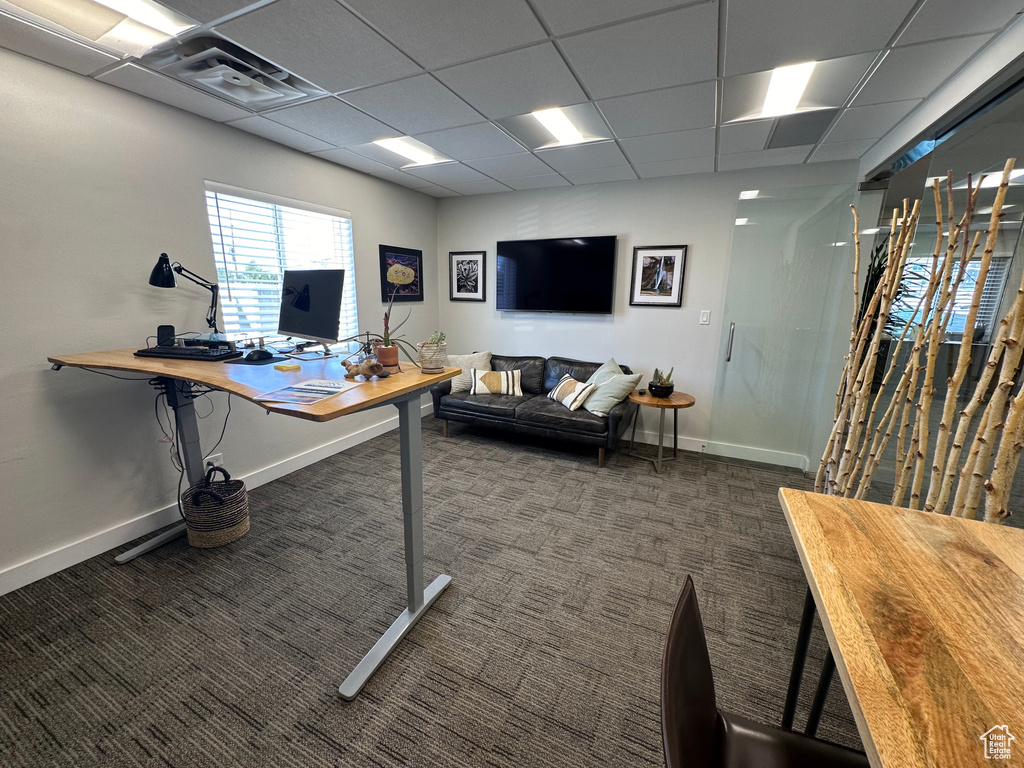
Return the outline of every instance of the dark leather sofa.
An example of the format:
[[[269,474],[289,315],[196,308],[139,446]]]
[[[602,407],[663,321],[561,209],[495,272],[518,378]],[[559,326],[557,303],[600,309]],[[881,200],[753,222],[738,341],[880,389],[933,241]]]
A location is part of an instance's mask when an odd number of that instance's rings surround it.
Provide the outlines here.
[[[615,448],[638,407],[627,399],[614,406],[606,417],[599,417],[582,408],[572,411],[546,396],[564,374],[569,373],[579,381],[586,381],[601,364],[558,357],[545,358],[528,356],[516,357],[491,355],[492,370],[521,370],[522,397],[494,395],[470,395],[468,391],[451,393],[451,380],[446,381],[432,388],[434,417],[443,421],[443,432],[447,438],[449,420],[596,446],[598,450],[598,467],[603,466],[605,450]],[[620,366],[625,373],[633,373],[627,366]]]

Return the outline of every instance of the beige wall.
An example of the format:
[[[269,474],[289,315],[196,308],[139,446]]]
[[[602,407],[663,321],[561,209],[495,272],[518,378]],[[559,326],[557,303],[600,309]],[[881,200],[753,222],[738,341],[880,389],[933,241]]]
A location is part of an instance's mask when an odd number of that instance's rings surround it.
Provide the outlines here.
[[[429,300],[414,307],[407,334],[418,341],[438,325],[435,199],[300,153],[239,131],[0,49],[0,248],[4,294],[0,348],[0,594],[174,520],[177,479],[154,416],[155,391],[144,382],[128,382],[73,369],[51,372],[46,355],[144,345],[160,323],[201,331],[209,293],[184,281],[173,291],[150,288],[147,275],[162,250],[202,276],[216,276],[203,194],[206,179],[351,211],[354,223],[360,327],[377,330],[381,321],[377,246],[382,243],[423,249]],[[384,408],[323,425],[273,415],[236,399],[221,449],[229,470],[258,484],[330,452],[380,430],[392,415]],[[199,402],[199,412],[216,411],[199,425],[205,447],[216,442],[226,411],[226,395],[215,394]]]

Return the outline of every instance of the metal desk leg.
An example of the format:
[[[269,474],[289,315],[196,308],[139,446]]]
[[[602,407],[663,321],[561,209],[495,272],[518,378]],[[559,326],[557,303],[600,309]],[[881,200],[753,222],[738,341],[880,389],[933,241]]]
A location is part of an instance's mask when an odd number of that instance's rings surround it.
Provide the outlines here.
[[[802,616],[791,671],[790,679],[781,724],[782,728],[791,730],[793,723],[797,701],[799,694],[815,612],[815,604],[809,586],[804,600]]]
[[[161,377],[160,384],[166,394],[168,403],[174,411],[177,437],[180,454],[190,486],[199,482],[205,477],[202,452],[192,395],[192,387],[190,382]],[[166,531],[115,557],[116,564],[124,564],[186,534],[186,525],[183,520]]]
[[[835,661],[830,648],[825,658],[817,687],[808,718],[807,726],[805,731],[806,735],[813,737],[816,733],[835,669]]]
[[[418,391],[405,399],[394,402],[399,411],[400,423],[402,496],[407,584],[407,607],[358,664],[339,687],[339,694],[346,700],[353,700],[376,670],[425,613],[440,594],[451,582],[450,575],[440,574],[427,588],[423,589],[423,531],[422,448],[421,431],[420,396]]]

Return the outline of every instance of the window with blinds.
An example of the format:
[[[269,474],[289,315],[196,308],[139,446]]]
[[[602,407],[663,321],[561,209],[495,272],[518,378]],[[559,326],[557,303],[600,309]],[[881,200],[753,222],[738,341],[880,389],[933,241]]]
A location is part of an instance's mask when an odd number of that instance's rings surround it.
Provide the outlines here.
[[[345,269],[345,276],[338,338],[354,337],[359,331],[356,298],[352,222],[348,213],[324,208],[207,182],[206,198],[226,332],[280,339],[277,331],[284,269]]]
[[[990,263],[989,271],[982,294],[975,326],[984,326],[984,330],[975,341],[979,342],[988,341],[991,337],[996,320],[995,316],[1005,283],[1011,258],[1006,257],[993,257]],[[926,294],[931,268],[931,258],[909,258],[903,280],[903,292],[893,314],[900,320],[905,323],[922,297]],[[955,296],[952,314],[947,327],[947,333],[961,337],[965,331],[965,325],[977,281],[980,265],[979,259],[968,263],[965,276]]]

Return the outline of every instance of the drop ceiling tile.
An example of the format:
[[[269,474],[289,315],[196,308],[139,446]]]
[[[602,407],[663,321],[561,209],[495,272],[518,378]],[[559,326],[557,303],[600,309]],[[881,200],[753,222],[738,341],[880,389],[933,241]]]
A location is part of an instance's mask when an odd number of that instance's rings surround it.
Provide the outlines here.
[[[640,177],[644,179],[671,176],[715,172],[715,159],[712,155],[708,157],[680,159],[666,162],[648,163],[637,165],[636,170]]]
[[[250,116],[252,113],[209,95],[182,83],[133,63],[126,63],[97,77],[97,80],[208,118],[212,120],[223,121]]]
[[[263,114],[270,120],[283,124],[337,146],[349,146],[397,136],[401,133],[394,130],[333,97],[326,98]]]
[[[454,162],[441,164],[406,168],[406,172],[436,184],[446,186],[450,183],[459,183],[481,181],[487,180],[486,176],[467,166]]]
[[[226,123],[234,127],[258,135],[284,145],[306,152],[311,152],[333,148],[333,145],[262,117],[255,115]]]
[[[491,177],[499,180],[551,173],[551,168],[535,156],[527,153],[490,158],[484,158],[467,161],[466,164]]]
[[[990,0],[965,6],[963,0],[928,0],[898,40],[897,46],[961,35],[967,35],[984,32],[993,32],[1000,29],[1010,22],[1016,14],[1021,12],[1021,0]]]
[[[717,40],[718,12],[717,3],[705,3],[561,39],[561,45],[574,69],[593,98],[597,99],[715,79],[717,71]]]
[[[815,151],[808,162],[816,162],[858,159],[876,143],[874,139],[866,140],[828,143],[820,145]]]
[[[570,182],[556,174],[547,174],[507,180],[504,183],[516,190],[525,190],[564,186],[570,186]]]
[[[346,149],[338,149],[319,151],[312,153],[315,157],[319,157],[341,165],[372,174],[384,170],[396,170],[373,160]]]
[[[491,123],[480,123],[475,125],[421,134],[414,136],[418,140],[449,156],[459,160],[471,160],[526,152],[527,150]]]
[[[340,98],[408,135],[480,122],[482,116],[429,74],[423,74],[400,81],[345,93]]]
[[[369,172],[373,176],[384,179],[415,190],[421,190],[435,185],[430,182],[400,171],[383,167],[378,167],[377,169]]]
[[[416,191],[440,198],[443,197],[453,197],[458,196],[460,194],[449,189],[439,186],[431,186],[416,190]]]
[[[910,98],[923,98],[927,96],[962,64],[973,55],[991,38],[986,34],[896,48],[891,50],[853,101],[852,106],[863,106]]]
[[[701,83],[612,98],[597,103],[611,127],[619,138],[665,133],[713,126],[715,121],[716,82]]]
[[[497,181],[489,180],[484,181],[459,183],[451,183],[447,186],[454,191],[458,192],[463,195],[472,195],[512,191],[509,187]]]
[[[82,75],[86,75],[118,61],[117,57],[91,47],[0,11],[0,47],[68,70]]]
[[[774,131],[766,148],[772,149],[817,144],[839,112],[838,108],[807,111],[778,117]]]
[[[574,185],[582,185],[607,182],[636,180],[637,176],[629,165],[613,167],[592,169],[568,172],[564,174]]]
[[[715,154],[715,131],[713,127],[693,130],[651,135],[620,140],[620,145],[633,163],[644,163],[710,156]]]
[[[769,70],[779,66],[813,60],[821,60],[882,49],[914,5],[916,0],[794,0],[730,0],[727,11],[727,31],[724,75],[728,76]]]
[[[722,125],[719,130],[719,154],[725,154],[756,151],[764,148],[774,123],[774,118]]]
[[[327,90],[335,92],[378,84],[421,72],[421,68],[364,23],[334,0],[279,0],[219,26],[216,31],[247,47],[280,66]]]
[[[489,118],[499,118],[531,112],[539,109],[564,106],[586,101],[586,96],[552,44],[546,43],[440,70],[434,74],[458,95]]]
[[[538,151],[537,155],[546,163],[560,172],[582,170],[623,165],[627,164],[627,160],[615,143],[611,141],[555,148]]]
[[[803,164],[813,146],[813,145],[797,146],[731,154],[719,156],[718,171],[726,171],[770,166]]]
[[[502,0],[374,0],[347,0],[347,5],[359,13],[410,56],[426,68],[434,69],[473,59],[547,39],[547,35],[526,2]]]
[[[218,19],[253,4],[254,0],[160,0],[161,4],[166,6],[202,23],[207,23]]]
[[[852,107],[843,111],[834,127],[824,140],[831,142],[880,138],[898,123],[915,107],[921,102],[920,98],[861,107]]]
[[[586,29],[662,10],[680,4],[678,0],[631,0],[627,3],[620,0],[534,0],[533,4],[556,35],[562,35],[579,30]]]

